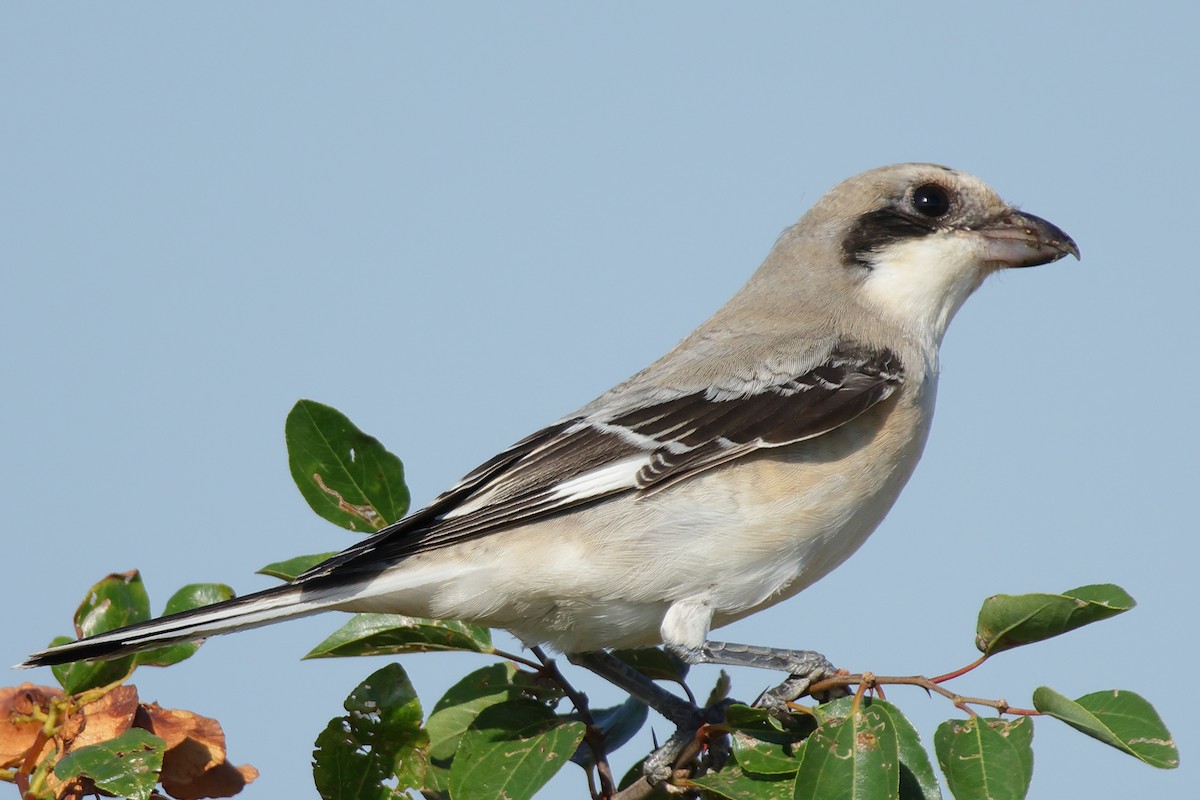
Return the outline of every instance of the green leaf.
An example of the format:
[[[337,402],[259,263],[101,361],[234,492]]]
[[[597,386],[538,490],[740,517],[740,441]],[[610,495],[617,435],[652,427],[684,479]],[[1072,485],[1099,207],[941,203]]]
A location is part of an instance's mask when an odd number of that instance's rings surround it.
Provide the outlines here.
[[[70,753],[55,765],[54,772],[59,779],[66,781],[83,774],[92,779],[98,788],[113,795],[134,800],[149,800],[158,782],[162,767],[165,743],[162,739],[140,728],[133,728],[112,739],[78,749]]]
[[[941,800],[941,792],[932,764],[916,730],[911,723],[897,707],[883,700],[875,699],[869,701],[870,707],[888,713],[897,736],[900,767],[899,794],[901,800]],[[1031,731],[1033,726],[1027,726]]]
[[[816,712],[806,713],[793,713],[780,717],[764,708],[747,706],[735,703],[726,708],[724,725],[732,731],[739,731],[761,740],[778,744],[789,744],[801,741],[815,730],[820,721]],[[848,705],[843,715],[848,712]]]
[[[362,432],[342,413],[328,406],[308,400],[299,400],[289,414],[284,427],[292,477],[304,498],[318,515],[348,530],[374,532],[403,517],[409,506],[409,496],[400,459],[388,451],[374,438]]]
[[[469,673],[447,691],[436,704],[426,723],[431,740],[430,759],[440,762],[447,762],[453,758],[462,736],[481,711],[486,707],[521,697],[521,687],[512,682],[518,670],[510,663],[498,663]]]
[[[396,655],[421,652],[450,651],[467,651],[487,654],[493,652],[489,630],[484,627],[454,620],[433,620],[399,615],[364,613],[353,617],[307,654],[304,658],[344,657],[374,655]]]
[[[511,800],[528,800],[555,774],[566,764],[584,736],[585,726],[579,721],[565,721],[543,704],[527,699],[519,699],[491,705],[480,713],[463,736],[450,770],[449,789],[454,800],[494,800],[501,797]]]
[[[740,731],[733,731],[731,735],[733,757],[740,768],[745,772],[763,776],[778,775],[794,775],[800,767],[798,743],[766,741]]]
[[[313,755],[314,782],[321,797],[328,800],[391,800],[405,789],[419,787],[424,780],[428,756],[429,736],[421,726],[422,711],[416,694],[406,674],[399,664],[390,664],[367,677],[344,701],[348,716],[334,718],[317,738]],[[394,789],[384,782],[399,779]]]
[[[431,761],[427,768],[424,784],[420,787],[421,796],[426,800],[451,800],[449,793],[449,768]]]
[[[671,681],[682,685],[690,666],[677,657],[658,647],[612,650],[611,654],[652,680],[660,680]]]
[[[1092,693],[1072,701],[1043,685],[1034,692],[1033,701],[1037,710],[1061,720],[1086,734],[1158,768],[1175,769],[1179,763],[1177,747],[1169,731],[1151,704],[1133,692],[1114,690]]]
[[[92,587],[76,611],[74,619],[77,635],[81,638],[107,632],[129,625],[148,620],[150,616],[149,600],[139,572],[134,570],[126,573],[108,575]]]
[[[795,780],[795,800],[829,800],[867,798],[883,800],[899,800],[899,754],[897,736],[891,717],[886,711],[864,704],[847,716],[826,720],[805,740],[800,767]]]
[[[1054,637],[1083,626],[1127,611],[1137,604],[1121,587],[1110,584],[1101,584],[1080,587],[1060,594],[995,595],[986,599],[978,615],[976,647],[986,655],[991,655],[1008,649]]]
[[[187,585],[178,590],[168,601],[164,610],[165,616],[232,599],[235,595],[233,589],[226,584],[202,583]],[[140,666],[155,666],[162,667],[177,663],[191,656],[198,650],[200,643],[182,643],[162,648],[142,652],[135,655],[136,663]]]
[[[625,744],[642,728],[648,717],[648,706],[634,697],[629,697],[618,706],[590,710],[595,726],[604,738],[604,751],[610,755]],[[594,765],[594,755],[590,746],[584,741],[570,759],[585,768]],[[572,714],[569,718],[578,720],[578,715]]]
[[[707,796],[723,798],[730,800],[790,800],[793,796],[793,787],[791,776],[787,774],[766,775],[750,774],[735,766],[730,766],[720,772],[712,773],[686,781],[683,784],[706,789]]]
[[[257,574],[261,574],[278,578],[285,581],[291,581],[336,554],[338,550],[325,553],[299,556],[286,560],[271,563],[257,570]]]
[[[1027,717],[1010,721],[973,717],[966,720],[950,720],[941,724],[935,733],[934,742],[939,765],[946,776],[949,789],[957,800],[974,800],[979,797],[994,800],[1020,800],[1026,796],[1032,773],[1032,723]]]
[[[76,611],[74,619],[77,636],[81,638],[101,633],[148,620],[150,616],[149,600],[139,572],[135,570],[125,573],[108,575],[91,588]],[[129,675],[135,664],[135,656],[103,661],[70,663],[53,667],[52,671],[67,693],[72,694],[112,683]],[[55,639],[60,644],[72,640]]]
[[[754,734],[772,732],[780,732],[784,730],[783,725],[773,713],[765,708],[735,703],[726,708],[724,724],[733,730],[738,730]]]

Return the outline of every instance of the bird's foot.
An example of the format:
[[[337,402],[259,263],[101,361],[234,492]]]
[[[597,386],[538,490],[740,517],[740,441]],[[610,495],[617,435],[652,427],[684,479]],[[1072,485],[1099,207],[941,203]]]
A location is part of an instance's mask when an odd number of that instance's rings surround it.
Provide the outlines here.
[[[809,692],[810,687],[821,680],[836,674],[836,668],[820,653],[809,651],[793,651],[795,658],[790,659],[786,668],[790,676],[778,685],[764,692],[756,702],[756,705],[778,712],[787,712],[791,703]],[[819,696],[818,700],[828,699]]]
[[[678,721],[675,733],[643,762],[642,773],[651,785],[673,778],[681,757],[697,740],[704,726],[724,722],[726,709],[733,701],[723,700],[703,710],[694,707],[695,715],[690,719]],[[717,736],[708,739],[705,765],[718,770],[727,759],[729,754],[728,736]]]

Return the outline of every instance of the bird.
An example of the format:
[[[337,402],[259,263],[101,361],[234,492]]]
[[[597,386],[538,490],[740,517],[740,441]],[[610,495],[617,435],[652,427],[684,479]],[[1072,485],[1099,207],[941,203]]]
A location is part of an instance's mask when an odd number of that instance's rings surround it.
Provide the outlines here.
[[[680,725],[695,720],[694,709],[610,656],[613,649],[660,645],[686,662],[767,667],[789,675],[768,697],[777,702],[793,699],[833,667],[817,652],[711,641],[710,631],[791,598],[844,562],[880,524],[915,469],[929,433],[935,406],[941,343],[953,316],[987,277],[1000,270],[1044,265],[1081,252],[1070,236],[1049,221],[1009,205],[981,179],[935,163],[907,163],[876,168],[838,183],[778,238],[762,264],[734,296],[663,357],[587,404],[502,451],[423,507],[281,586],[38,651],[19,668],[107,658],[332,610],[463,620],[510,631],[523,642],[548,646],[642,698]]]

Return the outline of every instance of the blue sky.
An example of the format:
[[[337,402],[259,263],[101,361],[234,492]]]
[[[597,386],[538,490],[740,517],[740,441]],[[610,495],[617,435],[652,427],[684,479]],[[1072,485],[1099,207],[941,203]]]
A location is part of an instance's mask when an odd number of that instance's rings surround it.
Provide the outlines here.
[[[728,639],[820,649],[842,666],[885,674],[942,672],[970,660],[977,604],[992,592],[1057,591],[1092,582],[1119,582],[1141,602],[1135,612],[1055,641],[1002,655],[957,686],[1023,706],[1041,683],[1073,696],[1111,687],[1137,690],[1157,705],[1182,747],[1183,769],[1161,774],[1049,720],[1037,721],[1033,797],[1193,797],[1200,732],[1195,695],[1174,685],[1195,661],[1197,426],[1196,245],[1197,11],[1183,4],[1014,3],[986,7],[760,4],[752,8],[691,5],[395,4],[5,4],[0,36],[0,217],[0,334],[5,342],[1,477],[8,547],[6,664],[64,632],[82,592],[106,572],[140,568],[158,607],[182,583],[223,580],[244,593],[273,583],[253,570],[286,556],[347,546],[353,539],[312,515],[289,480],[282,433],[284,415],[300,396],[334,404],[402,457],[418,504],[506,445],[591,398],[662,353],[741,285],[781,231],[837,180],[882,163],[928,159],[977,173],[1013,202],[1060,225],[1078,240],[1084,260],[999,276],[967,303],[946,338],[938,416],[923,462],[887,522],[849,563],[801,596],[721,632]],[[350,688],[384,661],[297,661],[341,620],[329,615],[213,641],[187,664],[137,676],[144,697],[220,718],[234,759],[264,772],[245,797],[311,796],[310,745]],[[430,655],[402,659],[427,707],[480,657]],[[917,692],[892,691],[927,739],[952,709]],[[545,796],[579,796],[583,780],[569,768]],[[772,676],[735,673],[735,694],[754,696]],[[604,685],[576,676],[598,705],[618,697]],[[693,685],[705,691],[717,673],[701,669]]]

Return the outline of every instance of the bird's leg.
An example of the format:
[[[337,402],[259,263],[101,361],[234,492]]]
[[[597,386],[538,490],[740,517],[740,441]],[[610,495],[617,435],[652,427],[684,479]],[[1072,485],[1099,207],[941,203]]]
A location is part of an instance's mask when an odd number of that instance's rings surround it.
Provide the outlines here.
[[[789,675],[788,679],[764,693],[759,703],[769,708],[784,709],[788,703],[803,695],[813,683],[834,673],[835,669],[826,657],[815,651],[795,650],[711,641],[706,641],[698,647],[687,647],[667,644],[669,649],[688,664],[712,664],[730,666],[743,666],[781,671]]]
[[[676,731],[666,742],[647,758],[643,766],[643,772],[651,783],[667,779],[672,775],[674,764],[681,751],[694,739],[696,732],[705,721],[705,715],[695,704],[674,695],[608,652],[568,653],[567,658],[573,663],[594,672],[660,713],[676,726]]]

